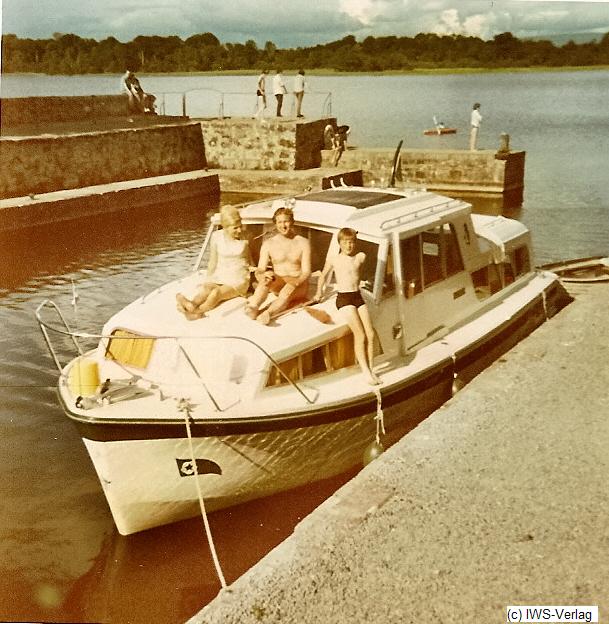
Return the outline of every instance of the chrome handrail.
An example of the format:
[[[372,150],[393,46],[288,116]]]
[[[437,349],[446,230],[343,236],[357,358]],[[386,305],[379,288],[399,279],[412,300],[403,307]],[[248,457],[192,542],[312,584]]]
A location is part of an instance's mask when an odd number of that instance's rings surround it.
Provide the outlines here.
[[[304,399],[309,404],[315,403],[317,396],[311,400],[301,387],[294,381],[281,369],[279,364],[266,350],[251,339],[240,336],[229,335],[217,336],[189,336],[157,335],[133,336],[125,337],[74,331],[70,329],[58,306],[51,300],[46,299],[36,308],[35,315],[38,323],[52,357],[60,373],[62,373],[62,367],[46,330],[70,337],[81,356],[85,355],[76,338],[103,340],[133,339],[175,340],[178,347],[202,384],[207,394],[217,411],[223,411],[211,393],[200,374],[196,366],[180,343],[182,339],[217,340],[237,340],[250,344],[261,352],[287,383],[291,385]],[[45,322],[41,317],[42,308],[51,306],[59,316],[66,330],[55,327]]]
[[[218,117],[222,120],[225,116],[226,100],[226,96],[245,96],[250,98],[255,96],[249,91],[224,91],[210,87],[201,87],[182,91],[167,91],[159,92],[156,98],[160,100],[159,107],[162,115],[166,114],[166,95],[177,95],[181,96],[182,116],[188,117],[188,95],[197,92],[213,92],[219,96]],[[332,116],[332,91],[314,91],[308,90],[305,94],[314,95],[326,95],[321,106],[321,116]],[[295,105],[292,101],[292,109]]]

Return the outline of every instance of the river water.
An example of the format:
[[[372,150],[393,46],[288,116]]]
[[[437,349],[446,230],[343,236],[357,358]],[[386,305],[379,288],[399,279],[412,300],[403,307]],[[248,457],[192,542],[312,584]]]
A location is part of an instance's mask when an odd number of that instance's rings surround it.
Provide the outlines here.
[[[218,208],[198,202],[176,205],[170,202],[159,206],[0,235],[0,495],[3,502],[0,514],[0,621],[173,623],[185,620],[216,594],[220,585],[214,573],[200,518],[126,537],[118,536],[87,453],[74,428],[60,410],[54,391],[56,373],[32,314],[42,299],[53,298],[65,311],[71,324],[96,332],[106,318],[140,294],[186,272],[196,258],[209,211]],[[497,147],[501,131],[511,134],[513,148],[527,150],[525,202],[510,213],[531,227],[537,262],[609,252],[609,203],[605,192],[609,160],[606,94],[609,71],[584,72],[479,74],[452,76],[341,76],[308,78],[311,94],[305,97],[305,114],[318,115],[329,91],[332,95],[332,113],[353,128],[351,144],[392,147],[401,139],[412,147],[465,147],[469,112],[473,100],[482,102],[483,123],[479,147]],[[225,576],[230,583],[291,532],[295,524],[350,476],[211,515],[212,529]],[[225,114],[249,114],[253,76],[140,76],[145,89],[158,94],[206,88],[205,92],[192,92],[187,101],[193,115],[207,115],[206,106],[217,107],[218,92],[226,93]],[[2,80],[2,97],[117,93],[118,76],[51,77],[6,75]],[[433,113],[461,131],[452,137],[424,137],[421,130],[430,126]],[[77,307],[71,306],[73,284],[79,295]],[[236,202],[243,198],[224,195],[223,201]]]

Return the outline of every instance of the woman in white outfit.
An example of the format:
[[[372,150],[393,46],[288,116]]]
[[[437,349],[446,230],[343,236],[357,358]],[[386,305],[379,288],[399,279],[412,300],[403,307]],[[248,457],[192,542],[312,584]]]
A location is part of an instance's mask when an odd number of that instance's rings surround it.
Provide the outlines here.
[[[221,210],[221,219],[222,229],[213,233],[210,245],[210,256],[208,265],[207,280],[200,288],[196,295],[190,300],[180,293],[176,294],[177,309],[185,315],[188,320],[195,320],[204,317],[206,312],[214,308],[222,302],[237,297],[246,295],[250,281],[250,267],[251,263],[249,247],[247,240],[241,239],[242,231],[242,224],[238,210],[232,206],[224,206]]]

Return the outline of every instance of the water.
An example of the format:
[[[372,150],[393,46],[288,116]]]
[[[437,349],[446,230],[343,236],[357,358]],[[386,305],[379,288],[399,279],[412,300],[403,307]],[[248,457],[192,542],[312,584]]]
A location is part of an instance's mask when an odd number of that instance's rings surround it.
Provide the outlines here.
[[[320,115],[328,93],[332,93],[332,113],[352,128],[350,144],[372,147],[393,147],[403,138],[405,147],[466,148],[470,111],[474,101],[481,102],[483,119],[479,142],[481,148],[498,148],[501,132],[510,134],[512,148],[526,150],[525,194],[522,209],[512,214],[527,224],[533,232],[536,259],[539,263],[608,252],[609,212],[605,183],[609,164],[607,98],[608,70],[575,72],[515,72],[442,76],[307,76],[307,87],[312,93],[305,95],[303,112],[315,116]],[[225,115],[252,115],[255,103],[255,75],[206,76],[141,74],[140,78],[145,89],[165,101],[167,113],[178,114],[181,110],[181,92],[187,92],[187,113],[193,116],[218,115],[223,93]],[[2,77],[2,96],[77,95],[119,93],[120,75],[54,76],[9,75]],[[433,125],[432,115],[460,131],[455,135],[424,137],[421,131]],[[284,105],[288,112],[292,104],[290,94]],[[288,88],[292,77],[286,76]]]
[[[95,332],[104,320],[135,297],[189,270],[197,254],[210,206],[196,202],[180,206],[169,203],[161,206],[0,235],[0,457],[2,510],[0,516],[0,620],[8,621],[173,623],[186,620],[218,592],[219,584],[214,573],[200,518],[126,537],[117,534],[90,460],[76,430],[59,409],[54,389],[56,374],[32,313],[42,299],[53,298],[67,313],[69,321]],[[606,100],[607,71],[571,73],[495,74],[438,77],[382,76],[309,77],[311,89],[333,92],[333,114],[353,128],[351,144],[392,147],[403,137],[407,146],[465,147],[469,110],[474,99],[482,103],[481,147],[497,147],[500,132],[511,133],[513,147],[527,150],[526,187],[523,206],[512,213],[532,228],[537,262],[609,252],[609,205],[604,192],[608,163]],[[294,525],[349,476],[212,515],[212,529],[227,582],[233,580],[290,533]],[[2,80],[2,96],[116,93],[119,76],[55,77],[7,75]],[[250,91],[256,77],[141,76],[146,89],[157,93],[206,87],[227,92]],[[430,126],[433,113],[461,130],[456,136],[424,137],[421,130]],[[230,106],[248,108],[251,96],[242,95]],[[81,298],[76,310],[71,307],[73,282]],[[305,96],[305,112],[324,101]],[[223,201],[239,201],[237,197],[223,197]]]

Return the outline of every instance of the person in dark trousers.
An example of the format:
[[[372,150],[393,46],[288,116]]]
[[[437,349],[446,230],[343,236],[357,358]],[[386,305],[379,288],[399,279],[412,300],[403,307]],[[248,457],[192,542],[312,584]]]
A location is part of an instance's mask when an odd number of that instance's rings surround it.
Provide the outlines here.
[[[277,102],[277,109],[276,113],[277,117],[282,117],[281,112],[283,101],[284,95],[288,92],[284,82],[281,69],[278,69],[273,79],[273,92],[276,98]]]

